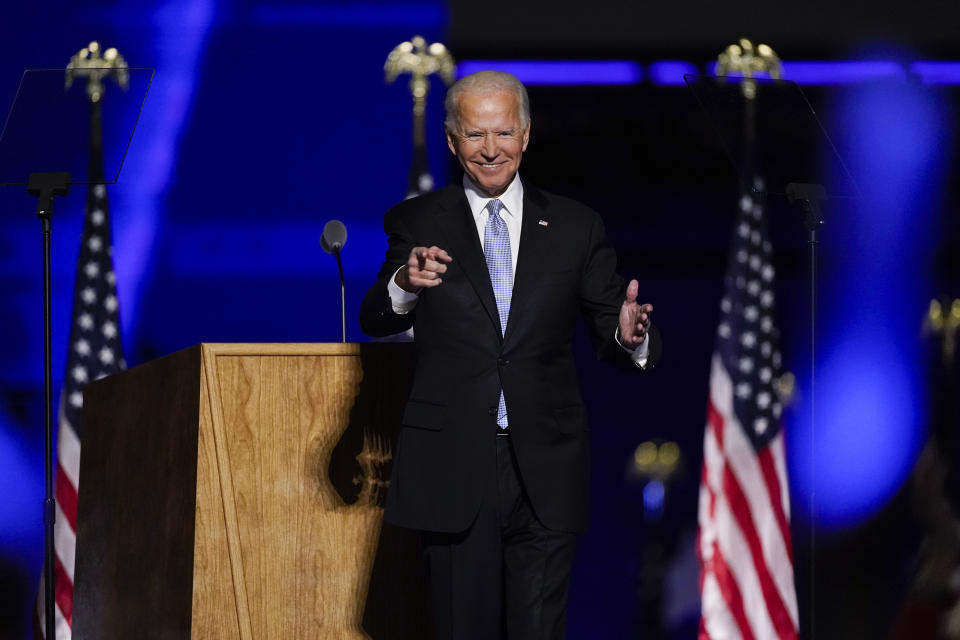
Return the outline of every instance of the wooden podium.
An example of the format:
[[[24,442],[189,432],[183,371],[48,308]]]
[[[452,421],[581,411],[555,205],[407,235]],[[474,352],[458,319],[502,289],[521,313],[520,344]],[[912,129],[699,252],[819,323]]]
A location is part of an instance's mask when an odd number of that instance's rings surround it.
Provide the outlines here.
[[[363,617],[380,534],[382,509],[377,505],[389,475],[389,462],[409,382],[413,352],[410,344],[201,344],[91,384],[86,390],[75,577],[74,637],[83,640],[122,638],[271,639],[364,638]],[[415,628],[423,611],[380,603],[379,609],[408,620],[380,621],[380,629]],[[392,576],[403,582],[392,593],[408,592],[420,579],[409,565]],[[381,581],[378,590],[388,599],[392,589]],[[401,632],[385,632],[376,637],[405,637]],[[393,542],[394,551],[409,545]]]

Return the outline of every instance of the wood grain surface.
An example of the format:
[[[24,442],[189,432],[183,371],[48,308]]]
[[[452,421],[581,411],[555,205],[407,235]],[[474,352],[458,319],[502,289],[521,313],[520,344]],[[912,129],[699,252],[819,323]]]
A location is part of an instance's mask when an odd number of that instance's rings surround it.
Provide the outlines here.
[[[231,479],[243,583],[249,595],[248,622],[241,618],[241,632],[248,623],[256,638],[306,637],[325,638],[367,637],[361,630],[362,608],[380,526],[381,510],[374,505],[345,506],[328,479],[327,469],[334,446],[345,431],[362,376],[359,352],[350,355],[284,356],[215,355],[221,402],[210,402],[215,411],[219,404],[223,417],[212,421],[224,425],[228,472],[221,468],[221,487],[226,475]]]
[[[413,359],[411,345],[337,344],[202,344],[89,386],[88,393],[93,400],[87,429],[100,435],[85,437],[81,487],[75,632],[78,638],[328,639],[368,638],[364,625],[378,638],[429,638],[432,634],[426,621],[425,580],[416,558],[416,540],[386,527],[387,545],[379,548],[383,496]],[[369,589],[376,562],[374,597]]]

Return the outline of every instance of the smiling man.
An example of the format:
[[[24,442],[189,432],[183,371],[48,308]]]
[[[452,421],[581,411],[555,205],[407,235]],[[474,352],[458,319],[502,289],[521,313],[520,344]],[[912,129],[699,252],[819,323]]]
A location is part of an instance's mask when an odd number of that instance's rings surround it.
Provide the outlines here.
[[[486,70],[460,79],[447,93],[447,144],[465,172],[461,183],[402,202],[383,217],[389,246],[377,283],[366,293],[359,318],[364,332],[377,337],[414,328],[418,360],[397,446],[385,516],[389,522],[421,531],[431,588],[438,639],[563,638],[568,587],[577,532],[587,528],[589,461],[587,423],[570,346],[577,319],[584,317],[598,355],[640,370],[652,367],[660,353],[659,338],[650,323],[652,305],[637,303],[637,280],[627,284],[615,273],[616,259],[597,214],[578,202],[539,190],[520,179],[518,171],[530,138],[529,100],[522,84],[510,74]]]
[[[476,93],[461,93],[446,124],[448,147],[458,158],[469,180],[486,196],[496,198],[503,194],[513,181],[518,171],[522,154],[526,150],[529,140],[530,124],[525,105],[521,104],[515,92],[507,89]]]

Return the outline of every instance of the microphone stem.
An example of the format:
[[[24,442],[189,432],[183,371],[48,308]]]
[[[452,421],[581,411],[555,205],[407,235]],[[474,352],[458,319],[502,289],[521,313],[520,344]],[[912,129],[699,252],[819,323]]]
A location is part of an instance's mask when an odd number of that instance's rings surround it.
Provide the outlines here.
[[[334,252],[337,263],[340,283],[341,303],[341,318],[342,340],[343,344],[347,342],[346,335],[345,293],[345,282],[341,258],[339,249]]]

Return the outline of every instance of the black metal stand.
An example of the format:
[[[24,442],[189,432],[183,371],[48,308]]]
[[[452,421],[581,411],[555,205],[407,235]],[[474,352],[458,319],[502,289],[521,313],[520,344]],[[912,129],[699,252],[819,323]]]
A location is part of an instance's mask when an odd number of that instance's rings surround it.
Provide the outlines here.
[[[55,499],[53,489],[53,419],[51,337],[51,226],[54,196],[64,196],[68,194],[70,185],[69,173],[30,173],[27,192],[38,198],[37,215],[42,224],[43,244],[43,261],[44,389],[45,494],[43,503],[45,563],[44,574],[45,636],[47,640],[56,640],[55,609],[55,560],[54,543]]]
[[[337,262],[340,285],[341,301],[341,328],[342,342],[346,344],[346,323],[345,300],[345,281],[341,257],[340,253],[347,239],[347,230],[341,221],[337,220],[330,220],[325,225],[320,241],[321,246],[325,252],[334,255]]]
[[[791,204],[800,203],[805,215],[805,226],[808,232],[808,244],[810,248],[810,397],[809,401],[811,422],[810,429],[811,451],[815,454],[815,404],[816,286],[816,252],[818,241],[817,233],[824,223],[820,201],[828,199],[824,187],[818,184],[789,183],[786,188],[786,194]],[[814,633],[815,552],[815,534],[816,508],[815,490],[816,482],[815,455],[811,455],[810,531],[810,630],[811,638]]]
[[[337,262],[339,275],[341,298],[341,318],[342,340],[343,344],[347,342],[346,335],[345,295],[345,282],[340,252],[339,248],[333,252]]]

